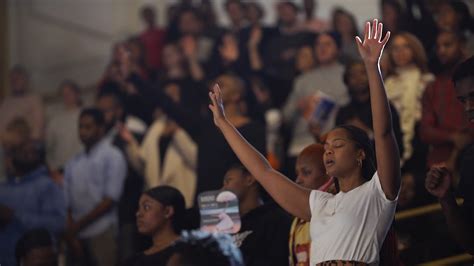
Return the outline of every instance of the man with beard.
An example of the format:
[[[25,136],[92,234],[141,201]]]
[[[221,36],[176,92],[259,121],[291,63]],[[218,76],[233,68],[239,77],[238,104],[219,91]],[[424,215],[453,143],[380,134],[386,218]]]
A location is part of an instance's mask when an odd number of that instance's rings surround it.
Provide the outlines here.
[[[437,57],[442,67],[442,71],[436,75],[436,80],[425,90],[423,98],[423,110],[420,131],[422,141],[431,146],[430,147],[427,160],[428,167],[441,162],[450,161],[453,168],[456,156],[463,147],[474,139],[474,124],[470,124],[463,112],[463,104],[456,99],[456,92],[451,77],[456,67],[465,57],[465,38],[461,34],[450,31],[442,31],[437,35],[436,46],[436,51]]]
[[[433,195],[437,197],[440,203],[452,236],[461,247],[471,254],[474,254],[474,174],[474,142],[471,141],[463,150],[460,154],[458,159],[459,163],[459,171],[460,179],[458,188],[461,196],[464,200],[461,206],[457,204],[452,183],[452,176],[448,169],[444,167],[436,166],[432,167],[428,173],[425,183],[426,189]],[[469,123],[474,123],[474,57],[470,57],[469,59],[459,65],[454,72],[453,77],[454,86],[457,99],[461,102],[468,117]]]
[[[105,121],[103,113],[99,109],[92,108],[81,111],[79,121],[79,135],[85,149],[68,162],[65,168],[65,187],[68,205],[68,220],[66,228],[66,235],[75,252],[77,265],[115,265],[117,242],[115,238],[118,224],[117,209],[117,203],[120,198],[126,173],[126,162],[122,154],[117,148],[113,147],[105,137]]]
[[[4,182],[0,183],[0,265],[27,265],[18,260],[15,263],[15,245],[26,231],[36,228],[43,228],[54,236],[63,231],[66,218],[66,213],[64,192],[59,185],[52,180],[42,160],[40,152],[32,140],[27,140],[22,143],[18,143],[8,148],[6,155],[6,167],[8,175],[8,179]]]

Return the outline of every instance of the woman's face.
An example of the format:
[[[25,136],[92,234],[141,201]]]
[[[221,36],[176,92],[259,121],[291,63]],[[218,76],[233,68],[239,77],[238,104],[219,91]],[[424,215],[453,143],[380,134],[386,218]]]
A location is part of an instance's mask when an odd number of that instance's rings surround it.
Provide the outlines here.
[[[398,19],[398,13],[395,7],[390,4],[384,4],[382,8],[382,19],[385,25],[388,29],[392,31],[396,31],[399,17]]]
[[[401,36],[397,36],[393,41],[391,48],[391,53],[392,59],[396,67],[404,67],[409,65],[413,63],[413,61],[414,57],[413,52],[409,45],[408,41],[403,37]]]
[[[327,180],[327,176],[324,169],[320,167],[321,163],[319,162],[315,162],[316,156],[301,155],[297,158],[296,165],[296,183],[306,188],[313,189],[317,189],[323,185]],[[318,158],[321,159],[321,157]]]
[[[349,134],[346,130],[341,128],[337,128],[329,132],[326,140],[324,146],[324,150],[325,150],[323,158],[326,171],[329,176],[339,177],[343,177],[349,174],[354,172],[359,166],[357,161],[364,159],[362,150],[357,148],[354,141],[349,138]]]
[[[459,22],[459,18],[457,14],[453,8],[448,4],[444,4],[439,7],[437,14],[436,12],[436,23],[439,29],[446,30],[456,30],[458,27]]]
[[[255,5],[251,4],[247,6],[246,12],[246,16],[248,21],[252,24],[258,23],[260,21],[261,17],[260,11],[258,9]]]
[[[176,45],[168,45],[164,47],[163,52],[163,63],[166,68],[170,68],[179,65],[181,65],[183,58],[183,56],[181,52]]]
[[[142,194],[139,201],[139,206],[138,210],[136,214],[136,222],[139,233],[144,235],[151,236],[157,231],[164,226],[165,223],[170,219],[169,214],[167,207],[162,204],[146,194]]]
[[[298,51],[296,59],[296,67],[299,72],[305,72],[315,67],[315,61],[311,46],[302,46]]]
[[[317,61],[321,64],[329,64],[337,60],[338,55],[339,51],[336,43],[334,39],[328,35],[326,34],[322,34],[324,35],[321,35],[317,38],[315,50],[316,50],[316,55]]]

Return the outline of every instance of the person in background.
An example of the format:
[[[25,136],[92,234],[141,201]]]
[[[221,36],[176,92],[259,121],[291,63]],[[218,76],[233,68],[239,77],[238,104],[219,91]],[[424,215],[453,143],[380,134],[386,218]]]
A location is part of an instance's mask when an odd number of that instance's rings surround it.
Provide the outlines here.
[[[436,25],[439,31],[446,30],[451,31],[458,32],[466,36],[466,50],[468,51],[468,55],[474,55],[474,28],[472,18],[468,7],[465,2],[458,0],[444,0],[439,3],[436,11],[434,16]]]
[[[44,228],[56,236],[63,231],[66,219],[66,203],[63,189],[51,179],[45,166],[41,159],[41,155],[33,141],[29,140],[16,143],[14,146],[6,145],[9,147],[6,151],[6,162],[8,177],[7,181],[0,185],[0,265],[15,266],[15,245],[24,233],[31,229],[40,227]]]
[[[245,265],[243,261],[241,253],[237,247],[233,244],[232,240],[228,235],[222,234],[211,234],[206,232],[196,231],[184,231],[181,235],[180,239],[176,242],[173,254],[165,266],[206,266],[210,265],[229,266],[241,266]]]
[[[293,183],[286,177],[273,169],[265,158],[242,137],[225,115],[221,92],[217,83],[209,94],[212,103],[209,107],[213,114],[215,124],[220,130],[238,157],[254,176],[276,201],[292,214],[306,220],[311,220],[311,239],[318,239],[325,244],[311,247],[311,265],[347,264],[378,264],[380,260],[379,251],[393,220],[400,186],[400,169],[399,154],[392,127],[390,111],[381,76],[379,63],[382,52],[390,37],[390,32],[382,39],[382,24],[375,18],[372,25],[369,21],[366,25],[363,41],[358,37],[357,41],[360,54],[364,61],[369,78],[376,150],[375,155],[368,137],[363,130],[352,126],[342,126],[329,132],[325,141],[324,161],[327,174],[338,178],[340,192],[336,195],[316,190],[310,190]],[[346,241],[351,238],[355,241]]]
[[[399,1],[393,0],[380,0],[381,14],[382,20],[385,26],[385,29],[393,33],[391,34],[396,34],[402,31],[407,30],[408,27],[406,18],[405,11],[402,7]]]
[[[263,71],[264,63],[262,55],[265,53],[265,48],[269,45],[269,41],[276,32],[274,28],[269,26],[265,26],[263,22],[265,11],[259,2],[249,2],[245,4],[245,16],[249,23],[249,25],[242,29],[238,34],[239,49],[240,51],[244,66],[248,69],[253,76],[257,76],[262,79],[266,78],[261,76],[265,74]]]
[[[247,23],[245,15],[245,4],[238,0],[228,0],[226,1],[225,2],[225,11],[230,21],[230,23],[229,30],[234,33],[237,34],[245,27]]]
[[[336,125],[341,125],[348,124],[359,127],[365,131],[373,142],[373,129],[372,112],[370,106],[370,94],[369,83],[366,70],[362,61],[355,61],[346,65],[343,77],[344,82],[347,87],[351,100],[348,105],[342,106],[338,111],[336,117]],[[403,153],[403,135],[401,131],[399,116],[397,111],[390,102],[389,104],[392,115],[392,124],[400,153]]]
[[[16,118],[9,123],[6,127],[5,131],[0,137],[1,162],[0,162],[2,170],[1,174],[2,176],[1,182],[7,181],[7,177],[8,173],[7,174],[6,158],[7,152],[10,148],[15,147],[26,142],[27,141],[31,140],[31,130],[29,125],[24,119],[20,118]]]
[[[30,79],[26,70],[21,66],[14,66],[10,71],[9,76],[11,95],[4,98],[0,105],[0,136],[4,132],[7,125],[16,118],[23,118],[28,124],[31,129],[32,138],[36,141],[43,141],[45,125],[44,116],[44,106],[41,97],[32,92],[30,86]]]
[[[197,145],[197,182],[195,196],[204,191],[220,189],[222,185],[222,179],[226,172],[230,167],[239,162],[222,136],[214,126],[210,117],[205,114],[194,112],[183,106],[178,104],[165,93],[160,93],[154,96],[157,108],[161,108],[168,118],[172,119],[194,139]],[[266,153],[265,129],[262,124],[249,118],[242,110],[242,101],[246,88],[242,80],[235,75],[227,74],[217,77],[216,82],[221,83],[224,100],[228,114],[228,118],[235,123],[241,133],[249,139],[259,151]],[[219,164],[214,163],[218,160]]]
[[[296,158],[303,148],[314,142],[314,138],[310,131],[310,125],[309,119],[306,115],[310,106],[310,101],[315,94],[321,92],[329,96],[337,105],[341,106],[349,103],[349,95],[343,81],[344,66],[337,61],[340,54],[340,37],[337,33],[331,32],[321,33],[315,40],[314,48],[317,65],[314,69],[300,76],[295,80],[293,88],[283,108],[283,119],[288,128],[292,128],[292,137],[290,141],[287,153],[288,158],[286,164],[290,170],[289,176],[294,176],[292,172]],[[326,125],[319,125],[319,134],[325,133],[335,125],[335,116],[330,116]]]
[[[332,26],[333,30],[339,33],[341,37],[341,54],[340,58],[342,62],[349,62],[355,60],[361,60],[357,50],[357,47],[353,40],[358,34],[357,23],[355,18],[353,14],[346,10],[342,8],[337,8],[333,10],[332,17]]]
[[[456,201],[455,193],[453,187],[453,178],[449,170],[441,166],[433,166],[428,173],[425,182],[425,186],[429,193],[438,198],[442,208],[450,232],[452,236],[461,247],[467,252],[474,256],[474,194],[472,193],[474,190],[474,143],[472,142],[464,148],[459,157],[459,170],[460,179],[458,187],[460,195],[464,200],[460,207]],[[453,73],[453,80],[456,96],[463,106],[469,122],[474,124],[474,57],[471,57],[460,64]]]
[[[126,176],[124,183],[122,194],[118,203],[119,231],[119,261],[127,258],[140,249],[142,240],[139,235],[136,229],[135,220],[136,207],[144,186],[143,177],[140,171],[136,171],[132,164],[132,160],[127,153],[127,141],[120,133],[119,128],[125,128],[133,138],[140,142],[146,129],[146,125],[139,119],[125,113],[122,102],[118,95],[112,92],[102,92],[97,96],[96,103],[97,107],[104,114],[106,127],[106,139],[115,147],[119,149],[127,161]]]
[[[269,40],[262,54],[265,70],[269,80],[268,87],[272,88],[271,95],[275,106],[279,108],[284,104],[290,92],[293,81],[297,74],[294,66],[297,50],[303,45],[307,43],[311,38],[310,34],[301,31],[298,15],[298,8],[294,2],[290,1],[277,2],[278,25],[276,31]]]
[[[434,80],[434,76],[428,71],[426,54],[420,41],[413,35],[405,31],[394,36],[393,40],[388,49],[391,63],[394,67],[385,80],[385,85],[388,98],[400,115],[400,123],[403,136],[403,144],[404,148],[401,157],[404,173],[419,175],[425,172],[426,149],[425,145],[421,142],[419,135],[419,126],[422,114],[422,96],[427,86]]]
[[[38,228],[26,232],[18,241],[15,248],[15,254],[17,262],[17,265],[26,266],[58,266],[58,257],[57,252],[54,245],[52,236],[50,234],[46,229]]]
[[[81,96],[78,84],[71,80],[65,80],[60,84],[59,88],[62,98],[63,109],[52,116],[46,128],[45,146],[46,152],[46,160],[53,179],[59,182],[62,182],[62,177],[65,164],[69,160],[82,149],[82,144],[80,141],[78,133],[78,123],[81,106],[82,104],[80,96]]]
[[[162,69],[157,76],[158,89],[164,92],[171,90],[180,98],[180,102],[188,108],[196,112],[200,112],[201,107],[206,103],[201,94],[205,91],[204,80],[206,78],[204,69],[198,61],[197,54],[197,46],[194,38],[190,36],[186,36],[181,39],[180,43],[169,43],[164,46],[162,57],[163,62]]]
[[[304,15],[305,19],[301,26],[302,26],[302,30],[308,32],[317,34],[322,32],[327,31],[330,29],[330,25],[328,22],[316,17],[316,13],[318,2],[318,0],[304,0],[303,3],[303,7]]]
[[[140,200],[136,214],[136,225],[140,234],[151,237],[152,241],[152,246],[143,251],[136,254],[120,265],[127,266],[146,266],[165,265],[173,253],[175,244],[178,239],[183,228],[185,212],[185,203],[184,198],[178,190],[169,186],[159,186],[146,191],[141,195]]]
[[[220,29],[217,25],[217,21],[216,14],[214,8],[213,1],[209,0],[203,0],[198,2],[194,1],[185,0],[177,1],[177,3],[168,5],[167,16],[167,41],[173,42],[178,40],[182,37],[179,22],[181,14],[190,10],[190,9],[194,9],[202,20],[203,26],[203,33],[209,37],[214,38],[220,34]]]
[[[262,26],[262,19],[264,18],[265,12],[261,5],[257,2],[247,2],[249,3],[245,3],[244,9],[245,13],[245,19],[249,22],[250,26],[250,27],[255,26]]]
[[[66,164],[64,176],[67,199],[68,218],[66,228],[66,237],[74,253],[78,265],[84,265],[111,266],[115,265],[117,253],[117,243],[116,239],[118,226],[117,204],[123,191],[123,186],[126,175],[126,161],[120,150],[114,147],[105,136],[106,125],[104,115],[100,110],[92,108],[82,110],[79,120],[79,135],[85,149],[75,156]]]
[[[161,53],[165,42],[166,34],[165,30],[159,28],[156,24],[156,13],[154,8],[150,5],[145,5],[140,11],[140,16],[145,26],[145,30],[140,34],[140,39],[143,45],[145,52],[145,58],[147,69],[151,72],[155,72],[160,69],[161,65]]]
[[[193,139],[181,128],[175,122],[164,115],[160,114],[148,130],[141,144],[139,142],[126,127],[122,127],[119,134],[126,143],[126,147],[125,151],[133,168],[144,176],[145,184],[146,188],[152,188],[159,185],[169,185],[179,190],[184,196],[188,208],[192,207],[194,202],[197,179],[197,175],[196,171],[197,165],[197,146]]]
[[[214,39],[205,35],[204,32],[205,31],[203,18],[198,10],[194,8],[186,8],[182,9],[177,19],[177,25],[178,33],[177,38],[171,39],[169,41],[179,41],[184,37],[189,36],[193,38],[196,44],[197,58],[199,63],[203,64],[207,63],[211,56],[213,45],[214,47]]]
[[[463,110],[462,103],[456,99],[456,92],[451,77],[457,65],[465,59],[465,38],[459,33],[444,30],[439,33],[436,42],[436,51],[438,60],[441,64],[442,70],[436,77],[435,81],[425,91],[423,97],[423,110],[420,131],[421,140],[430,146],[427,159],[427,168],[436,164],[447,162],[449,168],[453,172],[458,154],[464,147],[474,139],[474,125],[467,120]]]
[[[150,100],[144,97],[150,86],[148,81],[142,76],[136,67],[136,62],[137,54],[133,55],[134,59],[133,60],[131,50],[126,43],[119,43],[117,46],[117,58],[107,66],[104,76],[98,86],[98,95],[112,93],[118,96],[123,105],[123,112],[127,114],[132,115],[139,118],[149,125],[152,121],[152,108]]]
[[[314,48],[310,45],[304,45],[298,50],[295,63],[295,67],[297,70],[299,75],[303,75],[310,72],[316,67],[317,63],[316,61]]]
[[[262,188],[251,174],[241,165],[235,165],[229,169],[225,175],[222,189],[230,191],[237,195],[239,202],[239,209],[241,217],[241,228],[239,232],[233,235],[234,242],[240,249],[243,255],[244,261],[246,266],[269,265],[288,265],[288,238],[291,221],[290,216],[273,203],[263,203]]]
[[[303,149],[297,158],[295,167],[296,169],[296,184],[306,188],[314,190],[315,189],[327,192],[334,193],[336,192],[336,188],[334,185],[334,178],[327,175],[325,170],[323,156],[324,152],[324,148],[322,144],[312,144]],[[289,242],[289,256],[290,266],[310,266],[310,253],[312,241],[310,237],[310,222],[299,218],[295,216],[291,226]],[[318,240],[313,240],[314,244],[318,244]]]
[[[124,43],[125,46],[128,52],[129,56],[130,64],[130,69],[134,72],[139,75],[141,79],[149,81],[150,77],[154,77],[156,71],[152,69],[152,70],[149,69],[146,62],[147,58],[145,47],[140,38],[141,37],[129,37]]]

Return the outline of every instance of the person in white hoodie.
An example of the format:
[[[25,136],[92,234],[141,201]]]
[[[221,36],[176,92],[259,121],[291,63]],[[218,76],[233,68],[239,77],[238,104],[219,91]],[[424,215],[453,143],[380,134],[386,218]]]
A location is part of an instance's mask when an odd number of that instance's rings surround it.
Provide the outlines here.
[[[152,188],[161,185],[168,185],[177,188],[184,195],[186,203],[186,207],[189,208],[193,206],[197,179],[196,174],[197,146],[190,136],[173,121],[169,119],[165,116],[161,115],[152,124],[146,134],[141,145],[125,127],[121,128],[120,133],[122,137],[128,143],[126,151],[131,164],[134,168],[143,174],[146,188]]]

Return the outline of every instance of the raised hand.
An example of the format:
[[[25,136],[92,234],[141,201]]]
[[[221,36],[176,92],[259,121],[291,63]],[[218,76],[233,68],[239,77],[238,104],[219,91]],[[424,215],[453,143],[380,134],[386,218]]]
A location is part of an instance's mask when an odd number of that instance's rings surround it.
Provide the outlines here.
[[[217,127],[220,127],[220,125],[224,120],[225,122],[225,115],[223,102],[220,88],[218,84],[215,84],[212,89],[213,90],[208,93],[212,103],[209,106],[210,110],[212,111],[213,115],[214,122]]]
[[[120,136],[122,139],[123,140],[128,143],[132,142],[134,140],[134,136],[133,135],[130,131],[123,123],[119,123],[117,126],[118,131]]]
[[[372,24],[369,22],[366,23],[364,33],[364,39],[362,40],[357,35],[356,41],[358,48],[360,54],[364,62],[378,63],[381,57],[382,52],[390,37],[390,32],[388,32],[382,40],[383,27],[383,23],[379,23],[377,19],[374,19]]]
[[[251,48],[256,48],[261,41],[262,39],[262,28],[260,27],[253,27],[251,31],[250,36],[248,43],[248,46]]]
[[[436,197],[440,199],[446,197],[450,191],[451,185],[451,181],[452,177],[446,167],[433,166],[429,171],[425,180],[425,187],[429,193]]]

